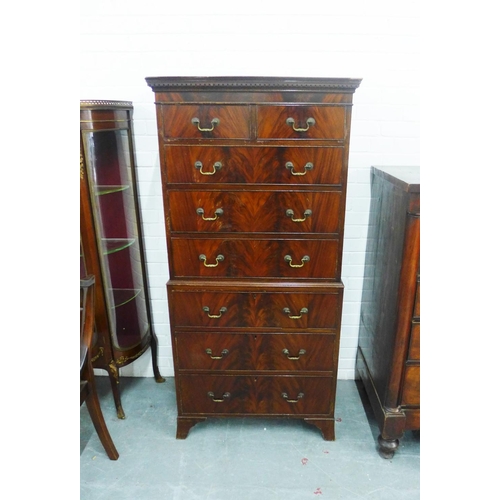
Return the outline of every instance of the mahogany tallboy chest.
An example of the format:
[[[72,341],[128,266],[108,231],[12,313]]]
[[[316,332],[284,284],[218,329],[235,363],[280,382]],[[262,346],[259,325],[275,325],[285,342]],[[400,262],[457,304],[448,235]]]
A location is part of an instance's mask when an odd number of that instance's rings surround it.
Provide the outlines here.
[[[420,429],[420,190],[419,167],[371,167],[371,201],[360,324],[359,343],[357,357],[357,372],[363,382],[380,429],[379,452],[383,458],[393,457],[404,431]]]
[[[178,410],[177,438],[186,438],[191,426],[210,417],[274,417],[302,419],[318,427],[326,440],[334,440],[334,412],[343,290],[341,271],[352,98],[361,80],[326,78],[197,77],[153,77],[145,79],[155,94],[170,278],[167,284]]]

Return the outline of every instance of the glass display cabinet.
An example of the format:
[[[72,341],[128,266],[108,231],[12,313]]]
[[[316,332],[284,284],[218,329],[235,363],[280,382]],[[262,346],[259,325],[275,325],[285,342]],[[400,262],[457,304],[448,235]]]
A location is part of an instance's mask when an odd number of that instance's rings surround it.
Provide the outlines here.
[[[132,121],[133,107],[130,101],[80,101],[80,197],[81,273],[94,274],[96,281],[96,332],[92,355],[93,366],[107,371],[110,379],[118,417],[125,418],[120,398],[119,383],[119,369],[135,360],[151,348],[154,375],[157,382],[163,382],[157,366],[157,338],[152,327],[149,297],[136,184]]]

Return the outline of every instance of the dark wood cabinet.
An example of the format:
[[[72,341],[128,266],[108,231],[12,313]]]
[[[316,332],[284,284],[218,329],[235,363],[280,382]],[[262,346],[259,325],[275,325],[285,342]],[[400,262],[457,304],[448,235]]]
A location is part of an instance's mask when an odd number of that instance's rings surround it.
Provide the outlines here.
[[[405,431],[420,429],[420,184],[418,167],[371,167],[371,203],[361,311],[359,341],[357,357],[357,372],[365,387],[380,428],[379,445],[380,454],[386,459],[393,456]]]
[[[167,285],[178,407],[177,438],[186,438],[191,426],[209,417],[260,416],[303,419],[319,428],[326,440],[334,440],[334,413],[343,289],[341,270],[352,97],[361,80],[348,79],[227,77],[223,78],[152,77],[145,80],[155,93],[170,279]]]
[[[141,225],[136,188],[135,164],[132,129],[132,103],[125,101],[80,101],[80,201],[81,275],[91,274],[95,276],[96,339],[93,345],[92,360],[93,367],[107,370],[110,378],[118,416],[125,418],[118,387],[119,379],[119,369],[135,360],[151,347],[154,374],[158,383],[163,381],[157,366],[157,339],[152,327],[147,277],[145,271]]]

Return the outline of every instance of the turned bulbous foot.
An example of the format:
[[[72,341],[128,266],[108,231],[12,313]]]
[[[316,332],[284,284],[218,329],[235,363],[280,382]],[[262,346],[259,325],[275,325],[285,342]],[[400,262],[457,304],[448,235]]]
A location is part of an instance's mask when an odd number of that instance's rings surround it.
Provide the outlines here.
[[[389,459],[393,457],[399,445],[399,439],[384,439],[380,434],[378,438],[379,447],[378,451],[380,456],[385,459]]]

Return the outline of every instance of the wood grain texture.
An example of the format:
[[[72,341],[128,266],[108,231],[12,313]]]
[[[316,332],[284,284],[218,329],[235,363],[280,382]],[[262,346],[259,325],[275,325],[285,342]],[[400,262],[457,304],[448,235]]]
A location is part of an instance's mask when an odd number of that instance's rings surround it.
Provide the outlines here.
[[[247,106],[227,105],[221,106],[200,104],[202,105],[164,106],[163,113],[163,120],[164,126],[163,133],[165,138],[200,138],[221,139],[226,138],[245,139],[250,138],[250,108]],[[192,119],[199,119],[199,124],[193,123]],[[220,120],[216,124],[212,123],[214,119]],[[199,129],[212,129],[214,130],[201,131]]]
[[[162,174],[170,184],[185,183],[216,184],[216,183],[275,184],[296,186],[305,185],[337,185],[346,183],[346,171],[342,160],[343,149],[339,147],[283,147],[225,146],[196,144],[191,146],[166,146],[164,150],[165,161],[162,165]],[[202,170],[195,167],[196,162],[202,162]],[[218,161],[222,167],[217,171],[214,166]],[[212,175],[204,175],[200,172],[216,172]],[[313,164],[313,169],[307,169],[306,164]],[[287,164],[291,164],[292,168],[287,168]]]
[[[172,278],[189,277],[275,278],[286,279],[310,278],[323,279],[340,279],[340,272],[338,256],[338,240],[298,239],[241,239],[185,238],[173,237],[171,241],[172,262],[171,273]],[[292,261],[286,261],[287,255]]]
[[[146,80],[155,93],[170,280],[167,285],[178,406],[177,438],[184,439],[192,426],[210,416],[247,416],[301,418],[318,428],[326,441],[335,439],[334,407],[342,309],[343,286],[340,279],[352,97],[361,80],[351,79],[227,77],[151,77]],[[200,121],[193,125],[193,116]]]
[[[403,378],[401,400],[401,404],[405,406],[409,406],[420,407],[420,366],[411,365],[405,367],[404,372]]]
[[[339,332],[340,328],[342,297],[342,293],[308,293],[292,291],[288,293],[244,293],[226,292],[222,289],[217,291],[193,292],[186,289],[177,287],[175,292],[169,287],[169,296],[171,324],[181,327],[200,327],[216,329],[255,328],[299,329],[303,331],[317,328],[325,329],[333,334]],[[309,311],[301,315],[300,311],[305,308]],[[213,316],[221,315],[217,318],[210,318],[209,314]],[[291,309],[289,313],[285,312],[285,308]],[[290,318],[290,316],[302,316],[299,318]],[[227,309],[221,314],[221,308]],[[208,307],[208,311],[203,310]]]
[[[257,106],[257,134],[259,138],[268,139],[293,139],[304,140],[327,139],[344,139],[345,133],[345,109],[341,106],[287,106]],[[295,120],[293,125],[286,122],[289,119]],[[310,119],[314,120],[314,124],[307,124]],[[303,130],[305,131],[296,131],[296,129]]]
[[[340,191],[319,192],[257,191],[211,191],[171,190],[169,203],[172,233],[179,232],[212,232],[293,233],[317,233],[338,234],[340,227]],[[216,211],[223,211],[220,215]]]
[[[384,458],[392,456],[405,430],[419,429],[420,381],[420,290],[419,281],[420,235],[419,167],[372,168],[371,183],[372,195],[361,312],[361,321],[358,345],[357,371],[365,386],[380,428],[379,441]]]
[[[175,336],[178,370],[243,371],[271,371],[292,372],[315,371],[331,372],[334,347],[335,336],[327,334],[261,334],[227,333],[223,334],[215,333],[178,332]]]
[[[228,415],[232,414],[261,415],[330,415],[332,410],[330,403],[331,397],[331,377],[277,376],[238,376],[182,374],[179,377],[183,415],[198,414],[211,414]],[[288,395],[286,399],[282,394]]]

